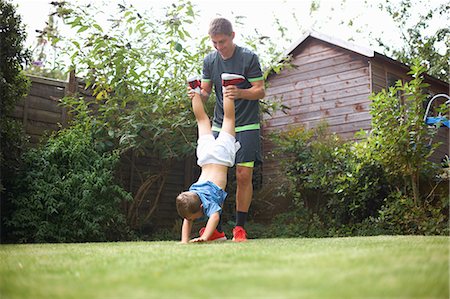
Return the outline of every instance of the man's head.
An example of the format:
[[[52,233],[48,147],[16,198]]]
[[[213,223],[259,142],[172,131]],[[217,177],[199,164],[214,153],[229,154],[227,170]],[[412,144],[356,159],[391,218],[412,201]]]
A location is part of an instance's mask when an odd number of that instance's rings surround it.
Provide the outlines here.
[[[176,203],[177,211],[180,216],[184,218],[192,221],[203,216],[202,205],[199,196],[193,192],[187,191],[179,194],[176,199]]]
[[[231,58],[234,52],[235,46],[233,40],[235,36],[232,26],[231,22],[224,18],[216,18],[211,21],[208,32],[213,43],[214,48],[219,52],[223,59]]]

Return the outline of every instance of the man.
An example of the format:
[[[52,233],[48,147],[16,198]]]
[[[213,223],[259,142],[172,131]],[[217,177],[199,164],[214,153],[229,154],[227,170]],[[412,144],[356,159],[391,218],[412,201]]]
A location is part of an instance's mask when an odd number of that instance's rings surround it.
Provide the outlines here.
[[[235,99],[236,140],[241,144],[241,148],[236,154],[236,178],[237,182],[236,199],[236,226],[233,231],[233,241],[245,241],[247,237],[244,227],[253,194],[253,188],[252,179],[254,166],[262,162],[260,139],[260,129],[259,100],[265,96],[264,81],[258,57],[248,49],[240,47],[234,44],[235,33],[230,22],[223,18],[217,18],[210,23],[209,36],[216,50],[205,57],[203,64],[203,76],[201,86],[201,95],[203,102],[208,99],[214,86],[217,100],[215,105],[212,131],[216,138],[222,126],[224,114],[223,109],[223,98],[228,96]],[[229,73],[242,75],[246,78],[244,82],[222,89],[221,73]]]

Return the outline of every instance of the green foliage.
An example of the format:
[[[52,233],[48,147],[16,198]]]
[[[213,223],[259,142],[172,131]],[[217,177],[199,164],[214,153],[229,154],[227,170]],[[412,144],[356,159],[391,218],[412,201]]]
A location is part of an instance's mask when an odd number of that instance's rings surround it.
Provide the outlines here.
[[[372,104],[371,110],[372,120],[372,129],[368,141],[370,149],[375,154],[374,158],[382,164],[388,174],[389,180],[417,203],[419,199],[420,179],[420,173],[433,172],[433,164],[428,159],[439,143],[430,144],[438,129],[428,127],[424,121],[424,105],[427,95],[422,91],[429,85],[424,83],[422,74],[426,69],[416,62],[409,74],[413,76],[412,81],[403,83],[399,80],[395,86],[370,97]]]
[[[414,204],[412,200],[397,190],[397,192],[393,192],[385,199],[385,203],[379,212],[379,217],[370,220],[378,227],[393,234],[420,234],[429,235],[434,234],[449,235],[448,218],[449,209],[448,196],[442,196],[437,198],[433,201],[424,201],[419,205]]]
[[[24,49],[23,44],[26,38],[25,28],[21,20],[20,16],[16,14],[15,6],[4,0],[0,0],[0,5],[1,10],[0,19],[0,69],[0,93],[2,104],[0,108],[1,115],[9,115],[14,109],[15,104],[23,98],[27,92],[29,83],[22,71],[22,65],[28,62],[30,57],[28,51]]]
[[[396,3],[388,0],[379,6],[382,11],[386,11],[399,28],[403,42],[401,48],[396,49],[390,45],[383,42],[383,37],[377,38],[378,44],[386,50],[391,57],[408,65],[413,65],[415,60],[421,61],[428,65],[428,74],[440,79],[444,81],[448,81],[449,71],[448,66],[449,50],[448,50],[450,31],[448,27],[448,13],[450,6],[448,2],[437,5],[432,1],[425,3],[421,1],[413,0],[404,0]],[[440,28],[435,31],[430,33],[430,23],[440,24]],[[443,46],[444,53],[440,53],[439,48]],[[413,17],[414,14],[418,14],[417,18]],[[411,20],[417,20],[412,23]],[[421,7],[420,11],[417,7]]]
[[[375,213],[381,206],[382,199],[385,193],[386,184],[382,168],[375,161],[368,159],[367,154],[359,144],[346,143],[335,134],[329,134],[326,125],[322,125],[312,130],[305,130],[301,128],[296,128],[276,135],[271,138],[278,146],[275,154],[287,158],[282,158],[282,165],[287,175],[293,197],[294,202],[298,207],[302,207],[319,217],[321,221],[337,226],[358,223]]]
[[[186,78],[190,75],[200,73],[204,56],[212,50],[208,36],[200,36],[195,25],[198,14],[193,4],[189,1],[182,1],[165,7],[162,14],[136,10],[133,6],[120,4],[110,7],[108,16],[93,5],[83,6],[70,5],[66,3],[57,7],[56,14],[63,18],[64,23],[69,26],[76,32],[77,38],[68,40],[61,38],[58,43],[65,41],[69,44],[63,50],[71,59],[71,68],[76,68],[77,75],[85,80],[86,88],[93,88],[95,98],[77,97],[66,99],[65,103],[77,113],[86,115],[95,119],[97,137],[104,140],[104,145],[108,147],[118,147],[123,150],[132,149],[139,152],[151,153],[164,159],[182,158],[193,153],[195,146],[195,123],[186,91]],[[279,72],[286,62],[281,62],[281,53],[275,42],[257,33],[244,37],[246,46],[261,53],[261,63],[266,69],[266,75],[271,71]],[[268,112],[280,106],[276,102],[263,102],[263,111]],[[214,103],[214,98],[208,104],[207,110],[211,110]],[[109,20],[106,25],[98,21],[105,17]],[[240,22],[237,16],[236,24]]]
[[[24,25],[22,23],[20,16],[16,14],[16,9],[14,5],[4,0],[0,0],[0,102],[0,168],[0,195],[1,225],[3,228],[4,220],[4,215],[8,208],[6,201],[11,195],[11,190],[18,166],[20,165],[20,154],[26,143],[26,139],[24,134],[22,125],[11,117],[17,103],[23,99],[29,90],[29,81],[22,71],[22,65],[29,61],[29,53],[23,46],[26,37]],[[2,233],[2,239],[6,236]]]
[[[95,148],[95,143],[90,133],[91,125],[87,123],[71,127],[51,136],[46,143],[35,149],[30,150],[24,154],[24,166],[18,178],[17,189],[11,202],[14,211],[7,221],[12,236],[11,240],[21,242],[77,242],[119,240],[127,237],[128,233],[125,223],[124,216],[120,213],[119,204],[125,200],[130,200],[131,196],[114,182],[114,171],[119,159],[118,153],[99,152]]]
[[[70,46],[64,50],[70,55],[72,67],[76,67],[77,75],[83,77],[87,88],[93,88],[94,98],[74,97],[65,100],[65,104],[71,107],[77,114],[93,118],[96,136],[104,141],[104,146],[118,148],[125,150],[132,148],[136,150],[154,154],[164,159],[180,158],[193,153],[194,147],[196,122],[190,109],[190,102],[187,96],[186,78],[190,75],[200,73],[201,61],[210,48],[206,46],[207,39],[203,39],[194,45],[188,42],[191,38],[188,26],[194,22],[196,14],[190,2],[186,1],[166,7],[163,17],[152,16],[136,10],[133,6],[119,4],[110,9],[112,14],[107,27],[102,25],[97,21],[102,14],[96,7],[67,6],[61,14],[65,23],[77,32],[77,38],[70,40]]]
[[[41,30],[36,30],[37,34],[35,45],[32,51],[32,63],[25,69],[26,73],[31,75],[52,78],[62,80],[67,80],[67,73],[62,70],[63,69],[61,61],[59,61],[61,54],[62,54],[58,48],[57,44],[60,39],[60,35],[54,14],[50,14],[44,28]],[[59,6],[61,2],[54,1],[49,4],[56,6]]]
[[[323,125],[311,130],[297,128],[274,134],[271,138],[277,146],[274,154],[280,157],[282,169],[286,174],[289,193],[296,207],[290,212],[276,218],[269,230],[273,235],[279,232],[280,236],[293,236],[297,235],[312,236],[342,236],[358,234],[448,234],[448,188],[446,184],[448,169],[444,170],[427,160],[438,145],[431,142],[436,133],[437,128],[429,128],[424,121],[424,103],[426,96],[422,90],[428,85],[423,83],[423,73],[426,69],[416,63],[411,70],[412,80],[405,83],[399,82],[387,91],[383,91],[371,97],[372,130],[369,136],[358,135],[363,140],[343,142],[337,135],[329,133]],[[448,106],[441,112],[448,113]]]

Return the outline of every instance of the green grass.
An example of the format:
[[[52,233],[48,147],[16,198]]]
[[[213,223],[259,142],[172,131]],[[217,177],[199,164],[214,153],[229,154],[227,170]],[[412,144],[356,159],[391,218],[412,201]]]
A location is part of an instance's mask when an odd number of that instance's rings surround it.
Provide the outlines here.
[[[115,243],[63,244],[0,245],[0,298],[194,298],[376,298],[449,298],[449,237],[393,236],[376,237],[333,238],[323,239],[263,239],[240,243],[227,242],[210,244],[182,245],[175,242],[137,242]]]

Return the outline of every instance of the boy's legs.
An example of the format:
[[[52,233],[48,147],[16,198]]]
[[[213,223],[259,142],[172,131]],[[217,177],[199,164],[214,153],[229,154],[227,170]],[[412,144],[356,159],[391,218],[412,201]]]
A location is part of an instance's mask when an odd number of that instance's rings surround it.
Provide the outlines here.
[[[224,97],[223,100],[224,113],[224,117],[223,121],[222,128],[221,130],[233,136],[235,136],[235,108],[234,99],[231,99],[227,97]]]
[[[194,93],[194,97],[192,99],[192,106],[194,114],[196,118],[198,129],[198,133],[199,137],[203,135],[210,134],[212,134],[210,120],[204,109],[204,106],[200,96],[198,93]]]

